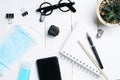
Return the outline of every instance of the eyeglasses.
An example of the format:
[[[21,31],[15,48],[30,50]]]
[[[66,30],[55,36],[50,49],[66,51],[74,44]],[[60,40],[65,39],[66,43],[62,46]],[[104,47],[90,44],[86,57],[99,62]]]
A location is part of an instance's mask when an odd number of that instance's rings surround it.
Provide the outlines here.
[[[42,22],[42,17],[43,15],[46,16],[50,15],[53,11],[54,9],[58,9],[62,11],[63,12],[68,12],[70,9],[72,12],[76,12],[76,9],[72,6],[76,3],[74,2],[70,2],[72,1],[68,0],[69,2],[70,3],[65,2],[61,2],[63,1],[61,0],[57,3],[59,4],[52,5],[51,3],[47,2],[42,3],[38,9],[36,11],[41,13],[40,22]]]

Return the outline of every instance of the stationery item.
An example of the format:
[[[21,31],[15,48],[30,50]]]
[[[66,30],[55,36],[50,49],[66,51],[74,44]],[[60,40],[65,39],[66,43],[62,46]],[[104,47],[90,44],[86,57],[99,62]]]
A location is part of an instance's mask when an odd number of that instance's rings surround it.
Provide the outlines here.
[[[92,73],[96,75],[100,75],[100,73],[96,67],[93,63],[88,57],[85,53],[79,46],[77,42],[81,37],[83,43],[88,43],[87,38],[86,40],[86,35],[85,35],[82,33],[80,32],[82,31],[80,26],[78,26],[76,27],[75,28],[72,32],[67,40],[63,46],[60,52],[62,55],[78,64],[87,70],[87,71]],[[88,46],[86,47],[90,48],[89,45],[89,44],[87,44]],[[84,25],[83,27],[85,27]]]
[[[24,11],[21,15],[24,17],[29,14],[28,13],[26,10],[25,13]]]
[[[105,73],[101,70],[96,62],[89,52],[85,47],[79,40],[78,43],[82,49],[83,49],[86,54],[94,64],[97,68],[99,71],[103,76],[105,80],[109,80]]]
[[[93,52],[95,56],[100,68],[103,69],[103,66],[98,54],[98,53],[95,46],[94,45],[92,40],[88,33],[87,34],[87,38]]]
[[[98,23],[97,30],[96,38],[101,38],[104,32],[104,31],[105,30],[101,29],[99,20],[97,18],[97,25]]]
[[[27,14],[28,16],[28,12],[24,10],[26,9],[22,8],[21,10],[22,14],[21,14],[24,18]]]
[[[6,19],[8,19],[8,23],[11,24],[12,22],[13,17],[14,19],[14,13],[7,13],[6,15]]]
[[[36,61],[37,65],[38,72],[39,80],[61,80],[61,76],[60,71],[58,59],[57,57],[48,57],[50,58],[39,59]]]
[[[6,70],[10,68],[11,65],[12,67],[12,64],[16,61],[22,56],[24,55],[26,50],[33,46],[33,45],[35,42],[35,41],[31,35],[24,29],[20,26],[18,25],[16,26],[15,26],[13,30],[5,39],[1,44],[0,42],[0,74],[3,75]]]
[[[98,29],[97,32],[96,38],[97,36],[97,38],[101,38],[104,32],[102,29]]]
[[[95,26],[94,27],[87,24],[80,24],[76,26],[67,40],[64,45],[63,45],[61,50],[61,54],[67,58],[69,58],[69,60],[72,60],[78,63],[79,64],[80,64],[91,71],[97,73],[101,73],[96,67],[90,59],[88,59],[88,57],[84,51],[82,50],[77,42],[78,41],[80,40],[82,44],[83,42],[85,46],[85,47],[93,57],[94,59],[95,60],[96,60],[92,51],[89,44],[87,39],[86,38],[86,32],[90,32],[88,33],[91,34],[92,40],[96,41],[95,42],[96,48],[97,46],[97,51],[98,51],[100,56],[101,56],[100,58],[103,64],[104,68],[105,69],[102,69],[108,78],[110,80],[119,80],[120,78],[120,63],[119,65],[120,57],[120,49],[119,45],[120,39],[119,33],[120,35],[119,29],[118,27],[113,29],[114,28],[112,28],[106,32],[106,35],[102,36],[102,38],[98,40],[98,39],[94,37],[92,37],[96,35],[96,31],[95,28],[94,30]],[[90,80],[92,80],[91,78]],[[99,72],[96,72],[97,71]]]
[[[26,63],[22,64],[22,65],[19,75],[18,80],[29,80],[31,68],[31,64],[29,63]]]
[[[69,2],[68,4],[67,2],[65,3],[66,2],[62,3],[62,0],[61,0],[57,3],[59,4],[53,5],[51,3],[47,2],[42,3],[38,9],[37,8],[36,12],[40,12],[41,14],[40,19],[41,23],[43,21],[42,18],[43,20],[42,16],[46,16],[50,15],[53,11],[55,9],[59,9],[63,12],[66,12],[70,10],[73,12],[76,12],[76,9],[72,6],[76,3],[74,2],[70,2],[72,1],[68,0]],[[67,7],[66,8],[64,11],[63,7]],[[49,6],[46,6],[47,5]]]

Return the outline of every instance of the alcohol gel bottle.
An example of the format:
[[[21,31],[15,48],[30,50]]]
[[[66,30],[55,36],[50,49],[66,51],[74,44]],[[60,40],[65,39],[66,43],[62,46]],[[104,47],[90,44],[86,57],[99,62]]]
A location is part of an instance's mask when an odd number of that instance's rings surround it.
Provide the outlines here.
[[[29,80],[31,68],[31,64],[29,63],[24,63],[21,68],[19,75],[18,80]]]

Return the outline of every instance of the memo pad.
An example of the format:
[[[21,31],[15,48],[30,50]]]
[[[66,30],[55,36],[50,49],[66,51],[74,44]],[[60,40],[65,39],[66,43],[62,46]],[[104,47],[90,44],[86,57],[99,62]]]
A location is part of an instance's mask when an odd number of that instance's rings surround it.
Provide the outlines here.
[[[18,26],[15,26],[10,34],[8,34],[8,36],[3,40],[4,41],[0,43],[0,73],[2,76],[4,72],[8,69],[9,69],[10,65],[11,67],[13,63],[17,60],[23,55],[24,55],[26,50],[31,47],[34,43],[35,42],[31,35],[24,29],[20,26],[16,25]]]
[[[120,35],[119,37],[120,31],[119,32],[120,28],[120,27],[112,28],[110,30],[106,31],[106,34],[100,39],[96,39],[94,35],[95,31],[87,24],[82,24],[78,26],[76,26],[67,40],[63,46],[61,50],[61,54],[67,58],[69,58],[69,60],[71,60],[75,62],[89,71],[90,71],[101,76],[102,75],[98,73],[100,73],[93,63],[91,61],[89,58],[80,46],[79,47],[78,41],[80,41],[83,45],[84,43],[85,48],[89,51],[91,55],[95,58],[95,56],[94,56],[90,46],[87,39],[86,34],[86,32],[91,33],[91,35],[100,57],[104,67],[103,72],[105,73],[109,80],[120,80],[120,62],[119,64],[120,58],[120,46],[119,48],[120,40]],[[91,80],[93,79],[89,79],[87,80]],[[84,71],[88,72],[86,70]]]
[[[84,25],[80,25],[80,27],[78,26],[74,29],[69,37],[62,48],[62,50],[60,52],[62,55],[69,59],[78,64],[82,67],[86,69],[87,71],[97,75],[100,75],[100,72],[98,70],[86,54],[79,45],[78,42],[80,40],[86,45],[87,45],[89,46],[86,46],[88,50],[90,48],[89,45],[90,44],[87,44],[88,42],[86,38],[86,34],[85,36],[84,32],[81,31],[81,26],[85,26]],[[89,31],[89,28],[88,29]]]

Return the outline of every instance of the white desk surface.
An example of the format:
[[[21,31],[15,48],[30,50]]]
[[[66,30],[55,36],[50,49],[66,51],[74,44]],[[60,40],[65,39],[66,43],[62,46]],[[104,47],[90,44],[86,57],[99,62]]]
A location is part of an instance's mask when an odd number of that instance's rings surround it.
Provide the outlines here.
[[[27,51],[27,53],[19,60],[12,66],[10,68],[0,80],[17,80],[20,68],[22,63],[28,61],[32,63],[31,73],[30,76],[30,80],[39,80],[38,78],[36,66],[35,61],[38,59],[53,56],[57,56],[59,59],[61,74],[62,80],[99,80],[90,75],[86,74],[83,70],[83,69],[78,68],[64,59],[60,54],[59,52],[62,47],[62,46],[72,30],[73,30],[76,23],[82,24],[86,24],[90,25],[91,29],[95,30],[94,31],[93,35],[91,36],[95,38],[95,36],[97,32],[97,26],[102,26],[101,28],[106,31],[105,32],[101,39],[96,39],[99,41],[101,41],[103,37],[108,36],[106,37],[112,36],[112,33],[116,32],[116,37],[119,36],[120,31],[120,27],[110,28],[103,25],[100,25],[98,24],[96,14],[97,0],[71,0],[75,2],[74,8],[75,7],[77,11],[76,13],[71,13],[70,11],[65,13],[60,11],[61,10],[54,10],[52,14],[49,16],[45,17],[45,21],[43,22],[39,22],[40,14],[36,13],[35,11],[39,6],[40,4],[44,2],[44,0],[5,0],[0,0],[0,40],[2,40],[11,29],[11,28],[17,24],[19,24],[23,26],[36,40],[36,43],[31,50]],[[59,27],[60,29],[60,34],[56,37],[51,37],[47,35],[47,32],[49,28],[51,25],[55,25]],[[13,22],[12,24],[8,24],[7,20],[5,18],[5,14],[10,12],[15,14],[15,18],[11,21]],[[28,11],[29,14],[27,16],[23,17],[21,15],[21,8],[23,8]],[[46,1],[51,3],[52,4],[57,4],[59,0],[45,0]],[[118,45],[117,49],[120,50],[119,46]],[[106,42],[106,45],[110,46],[109,42],[108,45]],[[117,39],[120,40],[120,38]],[[112,43],[112,44],[116,45],[113,43]],[[102,54],[99,55],[102,56]],[[84,30],[84,25],[83,28]]]

